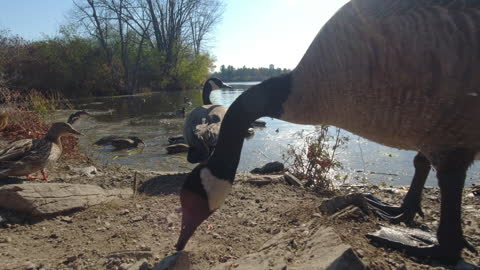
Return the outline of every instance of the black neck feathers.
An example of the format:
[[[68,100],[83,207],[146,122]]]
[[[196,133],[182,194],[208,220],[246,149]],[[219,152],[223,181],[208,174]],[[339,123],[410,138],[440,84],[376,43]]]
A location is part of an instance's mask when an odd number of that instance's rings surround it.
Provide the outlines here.
[[[211,84],[207,81],[204,85],[202,93],[202,97],[203,103],[204,105],[208,105],[212,104],[211,100],[210,99],[210,94],[212,90],[212,88]]]
[[[229,108],[222,122],[219,138],[214,152],[208,161],[207,165],[216,177],[233,182],[240,158],[241,150],[243,146],[244,139],[244,135],[252,122],[261,117],[266,116],[277,118],[281,116],[282,112],[282,105],[287,99],[290,93],[291,85],[291,74],[287,74],[269,79],[258,85],[252,87],[237,98]]]

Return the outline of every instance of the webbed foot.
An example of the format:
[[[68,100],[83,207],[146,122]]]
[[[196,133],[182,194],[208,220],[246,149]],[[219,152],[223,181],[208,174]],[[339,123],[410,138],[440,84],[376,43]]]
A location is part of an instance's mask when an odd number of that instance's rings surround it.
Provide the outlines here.
[[[381,218],[394,224],[397,224],[403,222],[409,225],[413,224],[415,216],[418,213],[423,219],[424,215],[419,203],[410,203],[404,202],[403,206],[393,206],[389,204],[382,201],[378,198],[372,194],[366,194],[365,196],[368,206],[370,210]]]

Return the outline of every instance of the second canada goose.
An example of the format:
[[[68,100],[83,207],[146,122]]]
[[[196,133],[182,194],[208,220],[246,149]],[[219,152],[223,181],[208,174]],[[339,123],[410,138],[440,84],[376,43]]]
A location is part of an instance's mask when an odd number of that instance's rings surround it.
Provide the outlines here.
[[[464,248],[473,249],[463,236],[461,217],[462,194],[467,170],[480,151],[480,44],[480,1],[454,0],[433,1],[427,0],[352,0],[342,7],[322,28],[295,69],[287,74],[272,78],[250,88],[236,99],[224,117],[215,151],[207,161],[197,166],[188,176],[181,191],[182,219],[181,233],[176,246],[181,251],[198,226],[223,204],[232,187],[244,140],[243,135],[255,119],[266,116],[300,124],[325,124],[337,126],[376,142],[395,148],[417,151],[422,154],[415,159],[417,170],[410,189],[405,198],[403,211],[416,212],[430,164],[435,168],[440,190],[441,214],[437,235],[439,244],[426,247],[412,247],[406,251],[420,257],[433,257],[447,263],[455,263],[459,259]]]
[[[202,92],[202,98],[204,105],[194,108],[188,115],[184,123],[184,137],[186,142],[189,146],[189,150],[187,156],[187,160],[191,163],[197,163],[206,160],[216,145],[220,128],[221,122],[227,110],[227,107],[220,105],[212,105],[210,98],[211,91],[222,88],[231,88],[231,86],[227,85],[217,78],[209,78],[204,84]]]
[[[0,151],[0,176],[26,176],[31,179],[38,179],[35,177],[29,175],[41,170],[43,176],[43,180],[48,180],[45,170],[45,167],[50,163],[58,160],[62,152],[62,146],[60,138],[63,136],[72,135],[81,135],[81,133],[74,129],[70,124],[62,122],[57,122],[52,125],[45,136],[40,139],[25,139],[13,142]]]

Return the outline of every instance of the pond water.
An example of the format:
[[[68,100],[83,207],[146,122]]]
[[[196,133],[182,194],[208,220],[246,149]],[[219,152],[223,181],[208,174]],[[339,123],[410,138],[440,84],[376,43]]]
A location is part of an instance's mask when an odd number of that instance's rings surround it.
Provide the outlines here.
[[[154,93],[146,95],[124,96],[83,99],[72,101],[77,109],[84,109],[92,113],[94,117],[81,120],[74,125],[86,135],[80,138],[81,148],[89,153],[90,157],[99,162],[121,164],[135,168],[147,169],[159,171],[182,171],[192,169],[195,165],[186,162],[186,153],[168,155],[165,149],[168,137],[182,134],[184,118],[176,112],[185,106],[187,112],[201,104],[201,89],[191,91]],[[374,183],[383,183],[395,185],[409,185],[413,172],[413,158],[416,152],[399,150],[383,146],[369,141],[347,132],[342,133],[350,138],[344,150],[338,151],[337,155],[344,168],[339,174],[347,175],[350,182],[366,181]],[[268,123],[265,128],[256,128],[254,137],[245,140],[238,172],[244,172],[272,161],[283,161],[282,155],[286,154],[288,144],[300,146],[303,140],[296,134],[300,131],[313,132],[314,126],[298,125],[270,118],[261,118]],[[109,135],[129,136],[134,135],[143,139],[147,146],[136,149],[123,151],[114,151],[109,147],[97,147],[92,144],[100,138]],[[255,83],[230,83],[234,89],[213,91],[210,98],[214,104],[229,105],[245,90]],[[476,163],[468,172],[467,185],[480,180],[480,166]],[[427,185],[436,186],[435,172],[431,171]],[[56,115],[56,119],[65,119],[70,112],[63,111]],[[192,105],[184,105],[184,97],[190,98]]]

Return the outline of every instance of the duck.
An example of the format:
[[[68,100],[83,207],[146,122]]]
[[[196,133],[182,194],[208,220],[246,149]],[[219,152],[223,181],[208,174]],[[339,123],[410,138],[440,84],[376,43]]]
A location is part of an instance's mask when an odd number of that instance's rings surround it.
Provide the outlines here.
[[[114,150],[121,150],[130,148],[134,148],[138,147],[139,144],[143,144],[145,146],[147,145],[139,138],[135,136],[130,136],[127,138],[120,138],[114,139],[111,141],[111,145],[116,149]]]
[[[480,1],[352,0],[339,9],[320,30],[296,67],[290,72],[266,80],[246,90],[233,102],[223,119],[215,150],[206,161],[196,166],[187,177],[180,192],[182,213],[181,230],[176,246],[177,250],[183,250],[198,226],[224,203],[233,185],[243,145],[243,135],[255,119],[266,116],[298,124],[311,125],[325,124],[338,127],[383,145],[417,152],[414,162],[414,174],[410,188],[399,207],[379,202],[369,205],[385,209],[387,218],[402,215],[407,220],[419,213],[422,193],[430,168],[434,168],[440,190],[440,219],[437,233],[438,245],[405,248],[406,253],[418,257],[431,257],[448,264],[459,262],[463,248],[475,251],[463,235],[461,215],[462,196],[467,170],[480,153],[480,75],[480,19]]]
[[[183,100],[185,105],[190,106],[192,105],[191,99],[185,96],[184,95]]]
[[[94,141],[94,145],[102,146],[111,145],[111,143],[113,140],[122,139],[122,137],[115,135],[108,135],[110,136],[105,136],[101,138],[95,142]]]
[[[9,117],[7,112],[1,112],[0,115],[0,131],[4,129],[5,129],[8,124],[9,120]]]
[[[63,136],[76,135],[81,135],[81,133],[74,129],[70,124],[63,122],[58,122],[53,124],[43,138],[37,139],[24,139],[13,142],[0,151],[0,177],[15,176],[27,176],[28,179],[41,179],[48,182],[48,179],[45,168],[47,165],[57,161],[61,155],[62,151],[62,146],[60,138]],[[38,171],[41,171],[43,178],[40,178],[30,175]]]
[[[175,111],[175,115],[183,118],[184,116],[185,118],[186,113],[186,109],[187,108],[183,107],[182,108]]]
[[[84,110],[82,110],[71,114],[66,122],[72,125],[78,120],[86,116],[90,117],[92,115]]]
[[[213,105],[210,99],[210,93],[214,90],[224,88],[232,88],[230,85],[226,84],[218,78],[214,77],[210,77],[204,84],[202,92],[202,97],[203,105],[195,108],[189,113],[184,122],[184,127],[183,136],[187,145],[189,145],[189,149],[187,155],[187,161],[191,163],[198,163],[207,159],[215,147],[217,140],[222,120],[228,108],[222,105]]]

